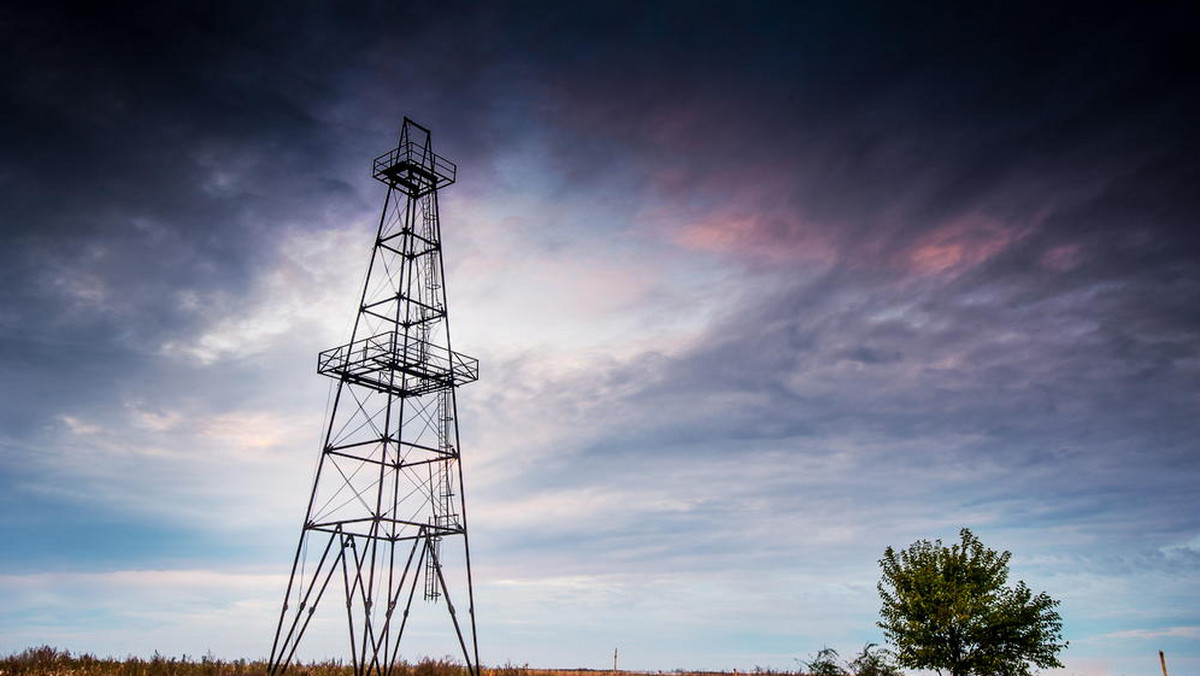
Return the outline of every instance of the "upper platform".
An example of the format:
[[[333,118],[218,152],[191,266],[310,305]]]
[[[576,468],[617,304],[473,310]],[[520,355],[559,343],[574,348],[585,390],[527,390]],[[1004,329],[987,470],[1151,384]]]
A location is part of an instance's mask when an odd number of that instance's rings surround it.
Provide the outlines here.
[[[456,178],[456,164],[433,152],[430,131],[406,117],[403,124],[398,145],[395,149],[376,158],[373,164],[373,177],[390,186],[400,188],[413,197],[453,184]]]

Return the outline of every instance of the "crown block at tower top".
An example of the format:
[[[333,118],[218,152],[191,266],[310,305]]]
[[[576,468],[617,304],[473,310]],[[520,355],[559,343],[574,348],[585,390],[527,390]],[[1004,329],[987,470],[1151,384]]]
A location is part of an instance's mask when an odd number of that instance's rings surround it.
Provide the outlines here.
[[[418,197],[434,189],[445,187],[453,183],[456,178],[456,164],[432,152],[427,134],[423,139],[419,133],[411,135],[403,133],[397,148],[376,158],[373,164],[373,177],[390,186],[399,188],[413,197]]]

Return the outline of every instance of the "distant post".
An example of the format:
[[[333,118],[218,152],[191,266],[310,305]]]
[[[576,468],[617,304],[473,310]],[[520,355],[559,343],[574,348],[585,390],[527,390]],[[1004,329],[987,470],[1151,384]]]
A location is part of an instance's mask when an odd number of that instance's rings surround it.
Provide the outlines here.
[[[1159,650],[1160,663],[1163,676],[1168,676],[1167,667],[1165,661],[1165,655],[1163,651]]]

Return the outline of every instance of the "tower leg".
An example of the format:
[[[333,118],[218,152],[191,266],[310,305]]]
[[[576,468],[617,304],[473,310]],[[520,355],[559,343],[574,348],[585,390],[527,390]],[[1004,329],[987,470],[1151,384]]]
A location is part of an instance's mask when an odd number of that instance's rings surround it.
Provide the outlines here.
[[[478,676],[477,670],[478,664],[472,660],[472,654],[468,651],[452,600],[435,550],[430,549],[430,553],[433,558],[438,582],[445,598],[449,614],[455,630],[469,673],[473,676]],[[472,633],[472,644],[476,643],[475,637]]]

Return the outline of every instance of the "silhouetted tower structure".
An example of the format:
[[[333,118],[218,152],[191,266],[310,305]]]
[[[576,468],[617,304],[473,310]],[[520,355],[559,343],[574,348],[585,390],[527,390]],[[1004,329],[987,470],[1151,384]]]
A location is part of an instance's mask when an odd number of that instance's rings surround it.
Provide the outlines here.
[[[430,131],[405,117],[397,148],[373,160],[373,176],[388,187],[355,323],[349,343],[319,353],[317,371],[338,381],[320,458],[272,649],[269,668],[273,675],[285,672],[305,634],[330,626],[325,613],[315,614],[322,600],[327,611],[344,605],[345,615],[336,623],[347,626],[352,664],[357,675],[393,673],[418,590],[426,602],[443,606],[443,628],[454,633],[469,671],[477,676],[479,665],[458,429],[455,387],[478,379],[478,360],[451,351],[438,208],[438,191],[456,181],[456,166],[433,152]],[[466,597],[466,618],[455,609]]]

